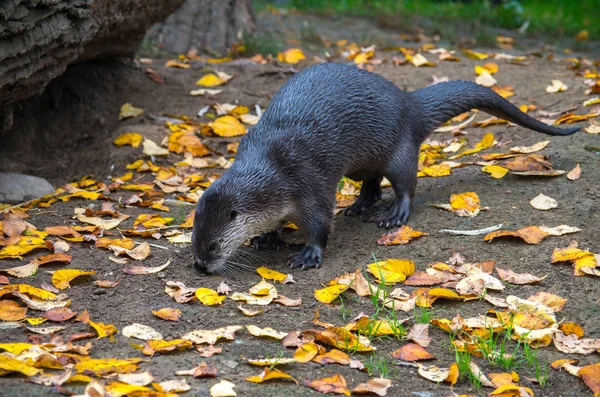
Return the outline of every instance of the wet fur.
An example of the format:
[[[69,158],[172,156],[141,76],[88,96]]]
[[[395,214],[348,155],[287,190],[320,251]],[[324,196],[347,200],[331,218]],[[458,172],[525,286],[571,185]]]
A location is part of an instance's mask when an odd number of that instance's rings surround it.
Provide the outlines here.
[[[292,77],[275,95],[258,123],[241,140],[233,166],[205,192],[198,203],[195,218],[193,242],[197,268],[212,273],[216,272],[247,237],[277,229],[284,219],[297,224],[307,240],[301,253],[290,256],[291,267],[319,267],[322,262],[322,253],[332,226],[336,187],[342,176],[364,181],[358,200],[344,212],[348,215],[361,213],[373,205],[381,196],[380,180],[385,176],[391,183],[396,196],[389,209],[376,218],[380,226],[390,227],[405,224],[410,212],[410,204],[415,192],[419,147],[431,131],[447,120],[463,112],[476,108],[534,130],[552,135],[566,135],[574,133],[578,128],[561,129],[549,126],[530,117],[491,90],[469,81],[450,81],[412,92],[403,91],[381,76],[345,64],[326,63],[309,67]],[[211,254],[206,248],[216,241],[219,248]],[[240,214],[235,219],[230,219],[231,210]]]

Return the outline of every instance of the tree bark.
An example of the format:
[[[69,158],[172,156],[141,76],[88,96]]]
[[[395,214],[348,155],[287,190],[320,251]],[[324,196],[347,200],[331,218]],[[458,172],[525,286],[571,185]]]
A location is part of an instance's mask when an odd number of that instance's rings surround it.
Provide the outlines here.
[[[163,22],[156,25],[151,29],[147,37],[163,50],[172,53],[185,53],[192,49],[213,54],[226,55],[233,44],[240,41],[244,33],[252,33],[255,28],[252,0],[186,0],[185,4]]]
[[[152,24],[165,18],[181,5],[184,0],[0,0],[0,107],[26,98],[42,92],[50,80],[63,73],[69,64],[97,58],[134,55],[145,32]]]

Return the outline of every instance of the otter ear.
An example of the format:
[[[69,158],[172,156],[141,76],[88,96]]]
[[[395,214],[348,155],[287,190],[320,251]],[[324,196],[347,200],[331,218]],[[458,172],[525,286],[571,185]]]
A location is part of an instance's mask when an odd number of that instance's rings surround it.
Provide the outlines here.
[[[233,220],[237,218],[239,214],[239,212],[235,210],[232,210],[230,213],[230,219]]]

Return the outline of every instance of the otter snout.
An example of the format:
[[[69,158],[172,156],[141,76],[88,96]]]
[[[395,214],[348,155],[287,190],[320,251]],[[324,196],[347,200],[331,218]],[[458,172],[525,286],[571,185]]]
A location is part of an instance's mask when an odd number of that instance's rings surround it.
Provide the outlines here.
[[[198,270],[205,273],[208,273],[205,261],[199,258],[196,258],[194,262],[194,267]]]

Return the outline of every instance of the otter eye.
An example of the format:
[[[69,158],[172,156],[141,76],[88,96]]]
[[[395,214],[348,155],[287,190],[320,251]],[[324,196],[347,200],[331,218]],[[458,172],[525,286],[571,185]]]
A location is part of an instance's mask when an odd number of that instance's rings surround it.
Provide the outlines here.
[[[208,250],[210,252],[212,252],[216,251],[217,247],[217,243],[214,242],[209,245]]]
[[[237,218],[235,217],[237,217],[239,213],[236,211],[234,210],[230,212],[230,219],[233,220]]]

